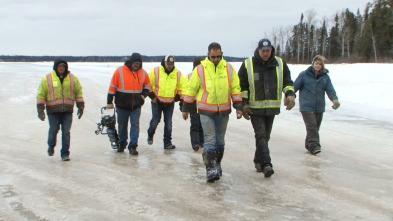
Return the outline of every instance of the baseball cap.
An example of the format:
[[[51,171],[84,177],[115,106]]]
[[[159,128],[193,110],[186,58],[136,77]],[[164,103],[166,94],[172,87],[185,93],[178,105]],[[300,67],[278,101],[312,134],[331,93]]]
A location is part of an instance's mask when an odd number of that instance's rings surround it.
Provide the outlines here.
[[[270,40],[266,39],[261,39],[258,44],[258,49],[263,50],[269,49],[272,50],[273,48],[272,44],[271,44]]]
[[[173,65],[175,61],[174,56],[170,55],[167,55],[164,59],[165,63],[166,61],[168,65]]]

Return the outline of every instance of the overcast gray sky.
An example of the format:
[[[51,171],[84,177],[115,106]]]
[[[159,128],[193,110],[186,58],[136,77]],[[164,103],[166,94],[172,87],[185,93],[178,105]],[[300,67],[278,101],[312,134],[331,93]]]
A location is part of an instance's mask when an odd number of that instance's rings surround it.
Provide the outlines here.
[[[201,0],[197,1],[179,0],[68,0],[0,0],[0,55],[71,55],[75,56],[96,55],[129,55],[133,52],[138,52],[144,55],[163,55],[167,54],[182,55],[203,55],[207,53],[207,46],[214,41],[221,44],[225,56],[250,56],[256,47],[258,41],[275,28],[293,26],[299,22],[301,14],[314,9],[317,19],[331,17],[336,13],[348,8],[356,14],[357,8],[363,13],[366,3],[372,0],[328,0],[322,1],[300,0]]]

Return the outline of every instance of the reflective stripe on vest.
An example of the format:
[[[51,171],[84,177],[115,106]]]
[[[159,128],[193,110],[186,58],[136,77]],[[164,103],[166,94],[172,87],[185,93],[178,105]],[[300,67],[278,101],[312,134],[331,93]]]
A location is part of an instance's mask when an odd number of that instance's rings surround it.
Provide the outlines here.
[[[281,103],[282,96],[283,78],[283,66],[282,59],[278,57],[275,57],[278,63],[278,66],[276,67],[277,81],[277,96],[278,100],[270,100],[256,101],[255,99],[254,72],[252,63],[252,59],[251,57],[246,60],[246,67],[248,75],[249,87],[250,91],[249,102],[249,106],[252,108],[279,108]],[[243,97],[247,97],[247,95],[243,93],[242,95]]]
[[[179,70],[177,73],[177,78],[176,85],[177,85],[180,80],[181,76],[181,72]],[[182,92],[181,94],[181,89],[179,90],[178,91],[176,86],[175,92],[175,94],[179,94],[181,97]]]
[[[156,73],[155,80],[155,89],[154,93],[157,95],[158,95],[159,87],[158,88],[159,76],[159,67],[155,67],[154,69],[155,75]]]
[[[73,100],[74,100],[74,92],[75,88],[74,79],[74,75],[70,73],[69,75],[70,79],[70,99]]]
[[[203,65],[201,64],[202,65],[198,65],[197,73],[199,76],[201,80],[201,86],[204,92],[203,93],[201,98],[201,102],[202,102],[206,103],[208,95],[207,88],[206,90],[206,85],[204,69]]]
[[[198,65],[198,67],[197,72],[201,80],[201,86],[204,92],[203,93],[201,99],[198,103],[198,108],[203,110],[212,111],[217,111],[217,109],[220,111],[225,111],[230,109],[231,107],[230,97],[231,97],[230,91],[228,91],[228,100],[226,103],[216,104],[210,104],[207,102],[207,98],[209,93],[206,88],[205,72],[204,69],[203,65]],[[228,88],[230,88],[233,71],[233,70],[232,66],[228,64],[226,68],[228,76]],[[188,97],[184,98],[187,99],[187,98]]]
[[[117,68],[119,69],[121,84],[121,89],[117,88],[114,86],[115,87],[117,91],[124,93],[142,93],[142,88],[139,90],[126,90],[124,86],[124,78],[123,74],[122,69],[121,67]],[[144,82],[145,76],[143,73],[142,82]],[[137,73],[137,78],[139,78],[138,74]],[[134,74],[133,72],[132,74]]]
[[[232,99],[232,101],[242,101],[242,99],[241,94],[234,95],[230,94],[231,83],[233,74],[233,69],[232,65],[227,65],[227,72],[229,77],[228,79],[229,91],[229,95]]]
[[[149,80],[149,83],[143,86],[143,89],[149,89],[147,90],[151,91],[151,84]],[[143,76],[142,81],[143,79],[142,84],[145,82],[145,76],[148,76],[147,72],[143,69]]]
[[[46,101],[46,105],[49,106],[57,105],[62,104],[68,104],[73,105],[74,103],[74,90],[75,88],[74,77],[72,73],[69,73],[68,75],[70,79],[70,93],[69,98],[65,98],[63,97],[56,99],[55,98],[52,74],[50,74],[46,75],[48,89],[50,100]]]
[[[50,100],[55,100],[54,91],[52,77],[51,73],[50,75],[49,73],[46,77],[47,81],[48,89]]]
[[[155,90],[154,92],[157,97],[158,97],[161,102],[168,103],[172,103],[174,101],[174,97],[178,92],[180,93],[181,91],[178,91],[176,87],[173,96],[173,97],[168,97],[160,96],[159,93],[159,73],[159,67],[155,67],[154,69],[155,75],[156,73],[155,79],[155,83],[154,81],[155,86]],[[177,76],[176,85],[177,85],[181,77],[181,72],[179,71],[177,72]]]
[[[217,111],[217,109],[220,111],[225,111],[230,109],[231,108],[231,104],[230,102],[223,104],[210,104],[206,103],[198,102],[198,108],[201,109],[209,111]]]

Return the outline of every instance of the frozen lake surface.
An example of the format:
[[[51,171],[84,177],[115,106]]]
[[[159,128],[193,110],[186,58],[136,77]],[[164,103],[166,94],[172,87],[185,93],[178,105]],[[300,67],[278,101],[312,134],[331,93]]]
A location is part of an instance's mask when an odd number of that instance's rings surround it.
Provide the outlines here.
[[[232,114],[228,125],[225,154],[222,163],[223,177],[212,185],[205,182],[205,169],[200,151],[194,152],[191,148],[189,136],[189,121],[183,121],[177,104],[174,112],[173,133],[173,142],[176,146],[176,150],[164,150],[162,141],[163,131],[163,122],[159,123],[153,145],[147,145],[146,133],[151,116],[150,98],[142,108],[138,156],[113,151],[106,135],[95,135],[96,124],[100,119],[100,107],[105,106],[109,82],[113,72],[122,63],[69,63],[69,68],[80,80],[83,88],[86,107],[82,120],[78,120],[75,112],[71,133],[71,162],[62,162],[59,155],[60,141],[55,150],[55,156],[50,157],[46,155],[47,144],[48,122],[39,121],[36,111],[36,94],[41,78],[52,70],[53,62],[34,63],[0,63],[0,100],[1,104],[0,113],[2,125],[0,129],[1,148],[0,157],[0,220],[393,220],[393,116],[393,105],[390,89],[393,84],[393,64],[353,64],[327,65],[342,107],[334,112],[328,99],[320,133],[321,137],[322,153],[316,156],[308,154],[304,147],[305,127],[297,105],[292,111],[282,110],[281,114],[276,117],[269,145],[275,173],[271,178],[265,178],[254,169],[253,159],[255,148],[254,133],[250,122],[244,119],[239,120]],[[293,80],[309,65],[289,65]],[[175,64],[185,75],[191,71],[192,63],[180,63]],[[143,63],[144,69],[148,72],[159,63]],[[242,63],[233,63],[237,71]]]

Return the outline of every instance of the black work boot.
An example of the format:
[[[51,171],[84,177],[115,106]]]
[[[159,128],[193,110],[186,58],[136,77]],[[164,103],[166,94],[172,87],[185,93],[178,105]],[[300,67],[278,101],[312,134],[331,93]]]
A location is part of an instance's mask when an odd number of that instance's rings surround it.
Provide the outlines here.
[[[123,141],[125,142],[120,143],[118,146],[117,152],[124,152],[124,148],[125,149],[127,145],[127,141]]]
[[[138,151],[135,149],[139,146],[137,145],[131,145],[133,146],[129,147],[129,153],[132,155],[138,155]]]
[[[167,144],[169,145],[165,145],[164,148],[165,149],[175,149],[176,147],[176,146],[172,144]]]
[[[206,167],[206,178],[207,182],[215,182],[215,181],[220,179],[220,177],[219,173],[217,169],[217,155],[215,151],[208,151],[210,152],[206,152],[202,153],[204,163]]]
[[[222,160],[224,153],[224,149],[217,151],[217,169],[219,173],[220,176],[222,176],[221,160]]]
[[[255,167],[258,173],[259,172],[263,172],[262,167],[263,166],[259,163],[255,163]]]
[[[48,147],[47,151],[48,155],[49,156],[53,156],[54,154],[54,147]]]
[[[316,155],[321,152],[321,147],[319,146],[315,146],[317,147],[314,147],[312,151],[309,151],[314,155]]]
[[[149,145],[152,145],[153,143],[153,136],[148,135],[148,137],[147,141]]]
[[[271,165],[268,164],[264,166],[263,172],[265,177],[270,177],[273,173],[274,175],[274,170],[273,170]]]
[[[70,161],[70,159],[68,155],[63,155],[61,156],[62,160],[63,161]]]

